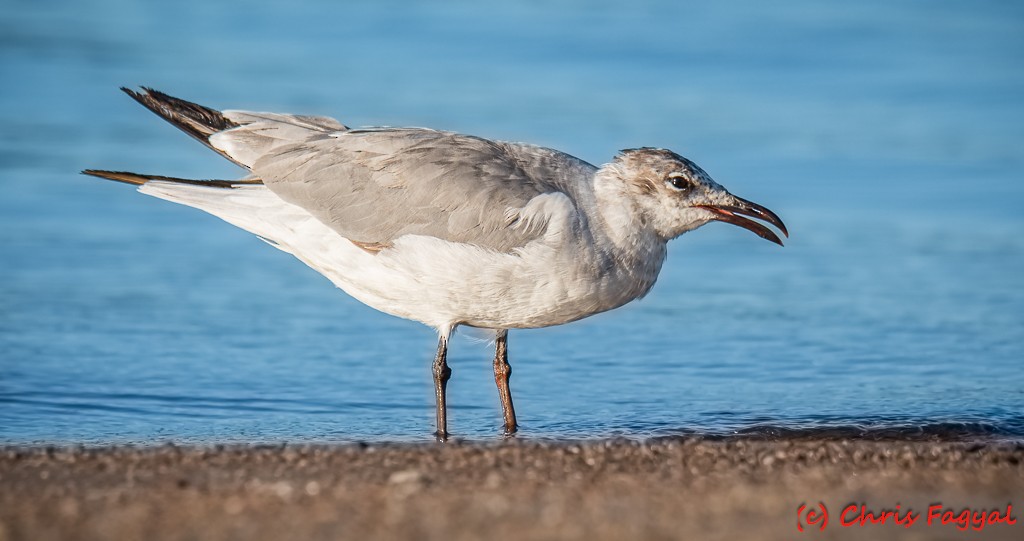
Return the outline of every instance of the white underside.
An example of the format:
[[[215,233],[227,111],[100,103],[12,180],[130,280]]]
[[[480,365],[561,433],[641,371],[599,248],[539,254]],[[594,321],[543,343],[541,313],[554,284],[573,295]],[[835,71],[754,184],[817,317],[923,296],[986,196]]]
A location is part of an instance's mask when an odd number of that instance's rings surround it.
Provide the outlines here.
[[[540,195],[518,212],[529,214],[523,224],[545,222],[546,235],[509,255],[427,236],[407,235],[394,240],[391,247],[376,253],[367,252],[333,231],[301,207],[285,202],[262,184],[224,189],[151,180],[139,189],[142,193],[200,209],[263,238],[309,265],[356,299],[380,311],[427,324],[446,334],[459,324],[495,329],[542,327],[568,322],[622,305],[645,292],[654,282],[638,284],[635,276],[613,272],[596,275],[595,256],[577,224],[569,223],[571,205],[562,193]]]

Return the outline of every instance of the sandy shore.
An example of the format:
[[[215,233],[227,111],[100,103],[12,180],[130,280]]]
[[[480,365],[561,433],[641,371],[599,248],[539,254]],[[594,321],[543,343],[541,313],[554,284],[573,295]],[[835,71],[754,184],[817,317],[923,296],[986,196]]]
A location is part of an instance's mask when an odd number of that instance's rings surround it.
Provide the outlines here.
[[[7,448],[0,450],[0,540],[140,539],[144,540],[236,539],[240,540],[399,539],[475,540],[552,539],[1024,539],[1024,443],[812,440],[770,441],[742,438],[721,440],[684,439],[574,443],[507,442],[488,444],[304,446],[183,448],[179,447],[75,449]],[[990,521],[1006,516],[1008,504],[1016,524],[988,523],[980,534],[937,519],[927,524],[930,505],[948,508],[996,511],[983,516]],[[860,517],[861,507],[876,514],[899,507],[899,518],[918,515],[913,525],[847,523]],[[823,507],[828,511],[827,527],[807,512]]]

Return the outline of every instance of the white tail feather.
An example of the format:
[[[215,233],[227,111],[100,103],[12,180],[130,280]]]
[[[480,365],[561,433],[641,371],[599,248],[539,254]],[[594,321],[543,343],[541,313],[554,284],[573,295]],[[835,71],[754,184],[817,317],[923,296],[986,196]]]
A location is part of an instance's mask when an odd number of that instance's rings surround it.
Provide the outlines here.
[[[264,238],[283,251],[293,253],[291,247],[296,230],[314,218],[302,208],[283,201],[264,185],[247,185],[228,189],[176,183],[163,181],[150,181],[139,187],[139,191],[147,195],[199,209],[218,217],[231,224]]]

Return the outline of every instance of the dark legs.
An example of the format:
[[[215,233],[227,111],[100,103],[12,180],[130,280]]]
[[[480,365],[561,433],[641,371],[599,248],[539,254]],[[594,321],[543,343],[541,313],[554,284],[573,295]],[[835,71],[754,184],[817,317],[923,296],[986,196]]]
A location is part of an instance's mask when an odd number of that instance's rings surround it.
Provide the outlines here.
[[[497,330],[495,353],[493,364],[494,375],[501,403],[504,421],[504,434],[509,435],[514,434],[518,428],[509,385],[509,381],[512,370],[507,357],[507,330]],[[446,441],[448,437],[446,407],[446,387],[451,374],[451,370],[446,363],[448,334],[444,332],[439,339],[437,351],[433,365],[436,400],[436,436],[439,441]]]
[[[446,386],[451,374],[451,371],[446,362],[447,348],[447,336],[442,335],[439,340],[438,347],[433,366],[433,372],[435,385],[436,401],[436,430],[435,434],[439,441],[446,441],[448,434],[447,429],[446,406]]]
[[[517,431],[517,424],[509,385],[509,381],[512,370],[507,358],[507,330],[497,331],[495,355],[493,366],[495,381],[498,388],[504,419],[504,433],[509,436]]]

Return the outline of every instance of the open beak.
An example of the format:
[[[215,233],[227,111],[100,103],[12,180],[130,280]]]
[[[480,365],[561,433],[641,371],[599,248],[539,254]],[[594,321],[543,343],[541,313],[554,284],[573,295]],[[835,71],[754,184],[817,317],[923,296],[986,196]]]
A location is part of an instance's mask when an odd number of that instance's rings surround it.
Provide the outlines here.
[[[767,227],[746,217],[753,217],[768,223],[776,227],[788,238],[788,232],[782,220],[772,211],[762,206],[732,195],[734,201],[732,205],[700,205],[700,207],[713,212],[715,220],[726,222],[748,229],[760,237],[782,246],[783,242],[776,233]]]

